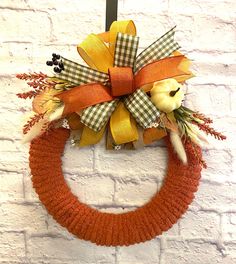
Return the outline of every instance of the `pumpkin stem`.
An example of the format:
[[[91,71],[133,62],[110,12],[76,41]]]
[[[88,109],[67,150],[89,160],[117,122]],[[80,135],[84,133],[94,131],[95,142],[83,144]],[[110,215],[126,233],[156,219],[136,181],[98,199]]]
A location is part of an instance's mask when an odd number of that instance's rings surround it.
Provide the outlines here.
[[[180,86],[177,90],[173,91],[172,91],[168,94],[172,97],[174,97],[176,93],[180,90]]]

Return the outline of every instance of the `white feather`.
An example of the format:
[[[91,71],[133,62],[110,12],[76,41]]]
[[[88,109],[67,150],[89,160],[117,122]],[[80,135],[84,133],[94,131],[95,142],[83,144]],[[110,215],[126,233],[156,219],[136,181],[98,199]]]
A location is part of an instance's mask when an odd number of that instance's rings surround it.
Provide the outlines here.
[[[196,125],[191,124],[191,129],[196,136],[203,142],[207,144],[209,144],[208,140],[205,134],[201,131],[200,130]]]
[[[174,149],[178,156],[181,161],[185,164],[187,164],[187,156],[182,142],[180,137],[177,132],[170,131],[170,139]]]
[[[193,142],[197,145],[201,147],[202,148],[203,147],[203,143],[202,142],[197,136],[190,128],[189,130],[188,128],[187,133],[191,140]]]
[[[21,142],[23,144],[27,143],[31,141],[35,138],[41,135],[43,130],[42,130],[45,124],[48,122],[46,118],[43,118],[32,127],[30,129],[27,133],[23,135]]]
[[[64,105],[59,107],[51,114],[50,114],[48,118],[51,123],[53,121],[61,118],[64,110],[65,105],[64,107]]]

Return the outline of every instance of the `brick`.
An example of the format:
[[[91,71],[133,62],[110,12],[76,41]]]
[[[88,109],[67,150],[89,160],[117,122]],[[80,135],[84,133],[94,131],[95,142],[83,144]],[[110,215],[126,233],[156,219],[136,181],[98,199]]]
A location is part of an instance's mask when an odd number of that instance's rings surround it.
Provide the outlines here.
[[[26,42],[36,42],[49,41],[51,36],[51,29],[50,20],[46,12],[42,12],[36,11],[36,12],[28,10],[22,10],[20,11],[8,9],[2,9],[0,17],[0,25],[1,39],[5,41]]]
[[[217,57],[217,53],[212,53],[211,56],[203,56],[202,58],[197,54],[189,55],[189,58],[195,62],[191,65],[192,70],[197,77],[198,78],[192,78],[190,82],[200,78],[204,78],[204,83],[201,83],[201,86],[205,87],[209,85],[214,89],[210,89],[216,92],[215,97],[225,89],[228,89],[228,92],[231,92],[230,86],[235,85],[236,82],[231,82],[230,79],[234,79],[235,76],[234,73],[236,69],[236,64],[230,62],[230,58],[226,57],[222,62],[220,57]],[[212,83],[208,83],[208,77],[211,76],[213,80]],[[222,81],[219,86],[219,84],[217,84],[217,79],[220,79],[221,77]],[[227,76],[227,80],[223,79]],[[199,84],[198,87],[200,86]],[[215,85],[215,90],[214,88]]]
[[[24,235],[23,233],[11,232],[1,232],[0,235],[0,263],[4,263],[4,262],[1,261],[6,261],[5,263],[11,263],[10,261],[20,261],[23,263],[22,261],[24,261],[25,257],[25,242]]]
[[[159,240],[155,239],[152,240],[144,243],[142,243],[138,244],[131,247],[118,247],[117,258],[118,263],[121,264],[134,264],[132,263],[139,264],[149,264],[159,263],[159,259],[158,255],[160,254],[160,244]]]
[[[208,168],[202,172],[202,178],[205,180],[214,181],[223,183],[227,181],[230,182],[234,182],[236,181],[236,177],[233,171],[232,162],[233,164],[233,157],[231,151],[222,150],[216,149],[208,149],[203,151],[203,157],[207,164]],[[212,139],[214,145],[221,144],[221,142],[214,142]],[[221,164],[219,167],[219,158],[221,160]]]
[[[75,10],[80,13],[81,12],[85,12],[91,11],[91,9],[102,12],[104,12],[105,4],[103,0],[89,0],[86,4],[79,2],[75,3],[70,0],[58,0],[56,4],[54,0],[52,0],[42,1],[37,3],[36,4],[34,0],[26,0],[28,1],[20,0],[2,0],[1,3],[0,7],[16,9],[17,10],[27,9],[32,10],[41,10],[54,13],[55,11],[60,12],[68,12],[75,11]]]
[[[229,75],[231,73],[235,66],[235,62],[236,54],[233,52],[224,52],[216,51],[212,50],[208,52],[206,52],[199,50],[192,50],[188,52],[188,56],[193,62],[192,66],[195,70],[201,67],[205,67],[203,69],[209,73],[204,77],[208,78],[208,74],[214,75],[218,74],[218,70],[223,76],[225,74]],[[217,70],[211,71],[212,67]],[[204,72],[199,71],[203,76]],[[198,65],[200,67],[194,67],[196,66],[194,65]],[[217,79],[215,79],[215,83],[217,83]],[[226,79],[223,83],[227,83]]]
[[[135,15],[139,14],[138,15],[142,14],[144,15],[148,13],[149,14],[158,14],[162,15],[163,13],[163,12],[167,11],[168,7],[168,3],[166,1],[162,0],[159,1],[157,5],[155,0],[150,0],[147,6],[144,2],[140,1],[138,2],[134,0],[130,0],[128,1],[124,1],[120,3],[119,4],[119,14],[125,14],[129,15],[131,12]]]
[[[159,148],[148,147],[143,149],[136,150],[131,152],[127,151],[112,152],[104,150],[104,146],[96,150],[96,154],[95,167],[100,173],[109,173],[115,175],[113,176],[119,178],[125,175],[125,178],[131,176],[137,176],[137,178],[144,177],[149,177],[153,174],[155,178],[161,180],[163,177],[166,166],[167,161],[167,157],[166,148],[159,147]]]
[[[13,74],[30,71],[29,70],[31,66],[32,68],[32,50],[33,46],[32,43],[21,43],[5,41],[7,42],[1,42],[0,47],[1,47],[0,52],[1,59],[0,64],[0,75]],[[22,85],[18,88],[17,86],[13,89],[11,91],[12,93],[20,88],[20,87],[23,88]]]
[[[80,43],[91,33],[95,33],[95,34],[99,33],[104,32],[104,13],[96,12],[91,9],[89,13],[79,13],[79,21],[78,18],[78,10],[74,10],[70,12],[63,12],[59,13],[59,12],[54,13],[52,17],[51,16],[53,27],[52,31],[53,33],[53,37],[57,44],[74,44],[78,45]],[[94,16],[96,16],[96,24],[93,23]],[[61,21],[66,21],[66,23],[61,23]]]
[[[183,54],[188,54],[188,52],[195,49],[196,47],[193,42],[193,37],[194,37],[193,33],[194,29],[194,17],[188,14],[184,14],[186,15],[176,16],[174,17],[173,21],[176,26],[176,31],[175,38],[178,42],[181,48],[179,49],[185,53]],[[189,58],[191,58],[190,55]]]
[[[15,141],[15,146],[18,149],[14,151],[8,150],[2,153],[4,153],[5,154],[0,156],[0,170],[6,171],[21,172],[26,168],[28,167],[28,160],[27,155],[28,157],[28,151],[26,145],[22,146],[22,145],[19,141]],[[10,126],[13,123],[16,117],[13,117],[13,120],[10,120],[12,116],[14,116],[15,115],[9,113],[5,115],[8,116],[9,120],[10,123],[2,123],[2,128],[10,129],[14,129]],[[10,139],[11,135],[9,134],[5,135]],[[19,152],[19,149],[21,149],[21,152]],[[17,132],[16,135],[17,137]],[[12,154],[14,153],[15,155]]]
[[[0,142],[0,146],[1,150],[3,153],[8,151],[15,152],[17,151],[17,146],[14,142],[13,140],[1,140]]]
[[[37,204],[34,205],[28,204],[26,204],[5,203],[0,205],[1,216],[0,221],[0,225],[4,230],[17,231],[21,231],[26,230],[32,232],[42,232],[46,230],[46,213],[45,209],[43,209],[41,205]]]
[[[64,154],[62,158],[63,162],[63,170],[65,173],[76,174],[84,173],[93,171],[93,151],[91,147],[86,148],[82,148],[80,149],[76,147],[73,147],[69,141],[69,139],[65,147]]]
[[[235,188],[235,184],[227,183],[229,184],[222,184],[205,183],[201,182],[199,189],[195,196],[194,205],[199,206],[205,209],[213,209],[221,211],[226,211],[234,209],[234,205],[236,201]]]
[[[204,0],[204,4],[202,1],[196,0],[192,0],[187,2],[183,0],[170,0],[169,3],[169,11],[171,15],[187,14],[196,15],[207,14],[210,16],[217,16],[225,18],[234,17],[235,17],[235,13],[234,11],[236,7],[235,1],[231,0],[217,1],[208,0]]]
[[[1,172],[0,175],[0,201],[13,200],[17,201],[19,200],[23,200],[24,196],[23,183],[23,178],[22,174],[14,173]]]
[[[235,240],[236,236],[236,213],[226,213],[222,215],[222,230],[224,239],[229,240]]]
[[[236,117],[236,106],[234,102],[235,102],[236,98],[236,86],[233,85],[229,87],[230,92],[231,96],[231,101],[230,105],[231,107],[231,111],[230,116],[235,117]]]
[[[219,236],[220,216],[216,213],[204,211],[200,211],[194,212],[188,211],[183,217],[180,222],[180,234],[185,237],[191,237],[195,238],[200,237],[214,238]]]
[[[216,245],[199,240],[199,241],[174,240],[169,239],[168,242],[167,246],[167,250],[164,254],[165,262],[167,264],[171,264],[175,259],[175,263],[182,264],[194,263],[195,264],[202,264],[204,260],[204,264],[218,263],[222,263],[222,257],[220,251],[218,251]]]
[[[68,184],[71,188],[72,192],[78,197],[79,197],[80,201],[85,203],[95,205],[112,204],[113,200],[114,190],[114,181],[108,176],[109,177],[105,177],[98,175],[93,175],[89,177],[87,177],[83,175],[65,175]]]
[[[195,29],[193,37],[193,42],[196,49],[201,50],[210,51],[214,50],[219,51],[235,51],[235,45],[234,45],[236,38],[234,30],[233,22],[213,17],[205,16],[199,16],[199,15],[194,18],[194,27]],[[222,35],[224,40],[222,42]],[[212,39],[213,41],[208,41]]]
[[[236,168],[236,157],[235,159],[236,155],[236,150],[233,150],[232,153],[233,156],[232,173],[230,176],[231,176],[232,182],[236,181],[235,180]]]
[[[210,116],[216,114],[216,110],[218,116],[224,116],[228,114],[230,114],[231,110],[230,97],[230,90],[226,87],[222,85],[217,85],[212,84],[208,85],[188,85],[188,89],[186,99],[186,105],[190,108],[195,110],[196,109],[205,114]]]
[[[137,34],[140,38],[139,43],[139,47],[143,49],[144,48],[148,47],[151,43],[155,41],[174,26],[173,21],[169,20],[168,15],[164,13],[158,14],[160,15],[152,14],[150,12],[149,17],[151,19],[146,19],[146,14],[142,12],[138,15],[134,17],[133,17],[137,30]],[[119,14],[119,20],[126,20],[127,18],[127,12],[122,12],[122,10]],[[155,21],[155,26],[156,30],[155,31],[153,30],[154,26],[153,21]],[[144,8],[149,5],[144,4],[143,7]]]
[[[151,181],[143,181],[135,183],[131,182],[121,182],[116,184],[115,197],[115,202],[122,205],[137,206],[141,206],[148,202],[151,198],[157,191],[157,185],[155,182]]]
[[[176,39],[179,43],[181,47],[188,51],[193,49],[192,35],[194,23],[194,21],[192,17],[188,15],[178,16],[175,17],[175,21],[168,16],[164,11],[157,16],[157,6],[156,10],[148,5],[143,5],[143,8],[151,8],[156,14],[150,13],[149,16],[149,20],[146,19],[146,14],[142,12],[137,16],[136,16],[134,20],[138,31],[137,34],[140,38],[139,43],[139,47],[142,49],[147,47],[172,28],[172,27],[177,26],[176,31]],[[122,10],[119,16],[119,19],[127,19],[127,12]],[[155,31],[154,29],[155,26]]]
[[[234,242],[230,243],[227,243],[226,247],[225,254],[223,262],[225,264],[234,264],[236,261],[236,243],[232,243]]]
[[[99,247],[89,242],[80,240],[76,238],[68,240],[63,238],[46,236],[47,237],[30,237],[28,241],[27,239],[28,256],[30,259],[35,260],[40,259],[57,261],[58,259],[63,261],[67,260],[76,261],[80,263],[114,263],[115,259],[115,248],[111,247],[107,248],[100,246]]]

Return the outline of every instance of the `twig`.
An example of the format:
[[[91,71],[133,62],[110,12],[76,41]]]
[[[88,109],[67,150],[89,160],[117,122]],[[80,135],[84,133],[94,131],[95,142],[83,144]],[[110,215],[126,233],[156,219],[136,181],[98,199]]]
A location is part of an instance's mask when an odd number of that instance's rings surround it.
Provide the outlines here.
[[[24,80],[33,80],[44,79],[48,77],[47,75],[41,72],[39,73],[34,72],[34,73],[25,74],[27,73],[19,74],[18,74],[15,76],[19,79]]]
[[[208,135],[208,134],[215,137],[216,139],[221,140],[225,140],[226,138],[226,136],[221,133],[216,131],[215,129],[211,127],[206,123],[203,124],[195,123],[199,128],[199,129],[203,131]]]
[[[28,120],[26,124],[24,125],[23,130],[23,134],[27,134],[32,127],[42,119],[43,119],[44,115],[44,113],[39,113],[41,114],[36,114]]]

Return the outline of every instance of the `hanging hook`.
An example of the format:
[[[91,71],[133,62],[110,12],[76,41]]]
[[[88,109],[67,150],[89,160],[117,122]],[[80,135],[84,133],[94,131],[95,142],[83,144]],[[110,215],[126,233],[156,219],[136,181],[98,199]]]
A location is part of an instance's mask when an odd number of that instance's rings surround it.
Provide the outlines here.
[[[118,0],[106,0],[106,31],[108,31],[112,22],[117,20],[118,3]]]

